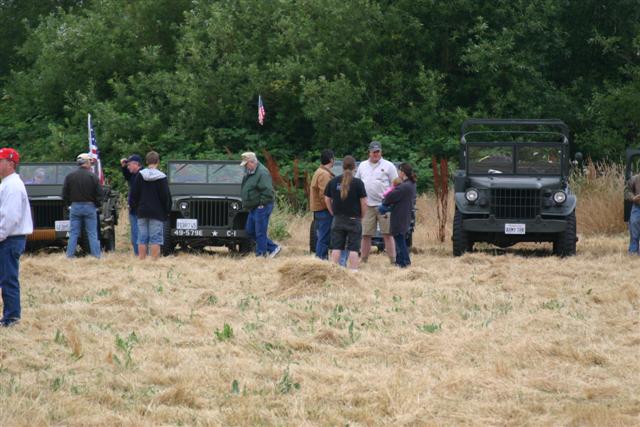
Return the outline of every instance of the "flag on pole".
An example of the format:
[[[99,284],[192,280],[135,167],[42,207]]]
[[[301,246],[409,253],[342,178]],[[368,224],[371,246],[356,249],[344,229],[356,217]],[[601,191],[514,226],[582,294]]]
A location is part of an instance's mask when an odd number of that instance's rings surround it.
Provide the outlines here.
[[[265,115],[266,115],[264,106],[262,100],[261,96],[259,94],[258,105],[258,123],[261,125],[265,124],[264,123]]]
[[[89,149],[89,154],[95,161],[93,167],[93,171],[98,177],[101,185],[104,185],[105,181],[104,174],[102,169],[100,160],[99,155],[99,151],[97,146],[97,142],[91,120],[91,116],[92,115],[88,114],[88,127]]]

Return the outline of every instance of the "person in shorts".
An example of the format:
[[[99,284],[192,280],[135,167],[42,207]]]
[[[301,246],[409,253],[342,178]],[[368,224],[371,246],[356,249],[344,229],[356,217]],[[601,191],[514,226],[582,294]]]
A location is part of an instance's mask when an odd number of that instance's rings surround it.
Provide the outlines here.
[[[138,251],[139,259],[145,260],[149,248],[152,259],[157,260],[160,255],[160,250],[163,243],[164,222],[168,219],[171,209],[171,196],[166,175],[158,169],[160,159],[157,152],[152,151],[146,154],[147,168],[141,170],[137,173],[135,185],[131,187],[131,203],[136,212],[138,227]]]
[[[398,176],[397,170],[393,163],[382,158],[382,151],[381,144],[377,141],[372,141],[369,146],[369,156],[368,160],[361,162],[355,176],[363,181],[366,189],[367,197],[367,207],[362,224],[363,228],[362,245],[362,262],[366,262],[370,253],[372,237],[376,234],[378,226],[383,237],[385,246],[385,251],[392,263],[395,263],[396,255],[394,240],[390,230],[390,213],[379,213],[378,208],[382,203],[384,193]]]
[[[357,270],[359,266],[359,253],[362,234],[362,219],[367,207],[367,195],[364,183],[359,179],[354,177],[354,172],[356,167],[355,160],[352,156],[346,156],[343,161],[343,174],[332,179],[325,188],[325,203],[333,218],[330,237],[331,261],[340,264],[340,258],[342,250],[349,250],[348,267],[353,270]]]

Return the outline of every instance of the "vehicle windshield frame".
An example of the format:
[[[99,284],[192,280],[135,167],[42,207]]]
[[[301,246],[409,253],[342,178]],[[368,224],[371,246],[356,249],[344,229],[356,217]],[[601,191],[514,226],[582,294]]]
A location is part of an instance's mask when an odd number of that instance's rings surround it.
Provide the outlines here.
[[[566,161],[566,155],[565,144],[558,142],[497,142],[466,142],[464,151],[465,157],[465,168],[467,176],[521,176],[526,177],[530,176],[541,177],[561,177],[565,175]],[[488,170],[485,172],[479,172],[476,164],[472,162],[471,155],[473,155],[474,150],[479,148],[490,149],[506,149],[505,151],[511,151],[509,162],[509,170],[498,169],[498,164],[488,164],[482,168]],[[547,155],[550,155],[553,151],[557,150],[557,163],[553,163],[556,167],[550,168],[546,163],[540,163],[537,168],[533,165],[529,165],[526,171],[519,163],[525,149],[547,150]],[[549,170],[544,170],[546,166]]]
[[[168,181],[170,185],[241,185],[244,174],[244,169],[238,161],[213,161],[173,160],[168,162],[167,171]],[[202,169],[198,172],[201,176],[188,176],[183,180],[176,180],[178,172],[176,169],[179,165],[184,165],[183,168],[189,167],[193,167],[197,169]],[[237,168],[237,173],[227,175],[224,180],[220,179],[220,172],[226,169],[231,171]],[[217,181],[213,179],[219,177]]]
[[[63,185],[67,175],[77,169],[77,164],[72,162],[63,162],[59,163],[51,162],[44,162],[42,163],[22,163],[18,165],[17,172],[25,185],[33,185],[40,186]],[[35,175],[39,169],[45,172],[45,180],[41,182],[35,182]],[[53,175],[54,179],[50,179]]]

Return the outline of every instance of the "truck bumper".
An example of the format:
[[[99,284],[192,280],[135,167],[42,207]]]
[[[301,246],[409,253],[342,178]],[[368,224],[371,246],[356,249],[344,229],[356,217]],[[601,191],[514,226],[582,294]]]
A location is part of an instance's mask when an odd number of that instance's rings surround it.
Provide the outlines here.
[[[222,228],[204,227],[196,229],[171,229],[171,235],[174,239],[179,240],[183,238],[186,239],[198,238],[223,239],[245,239],[249,238],[245,230],[239,230]]]
[[[64,231],[57,231],[54,229],[34,229],[32,234],[27,235],[27,241],[54,241],[64,239],[68,239],[68,232]]]
[[[481,233],[500,233],[505,234],[506,224],[524,224],[524,234],[536,233],[537,234],[556,233],[563,232],[566,227],[567,221],[562,219],[544,219],[540,218],[524,220],[510,219],[498,219],[491,217],[489,218],[476,218],[464,219],[462,226],[465,231]]]

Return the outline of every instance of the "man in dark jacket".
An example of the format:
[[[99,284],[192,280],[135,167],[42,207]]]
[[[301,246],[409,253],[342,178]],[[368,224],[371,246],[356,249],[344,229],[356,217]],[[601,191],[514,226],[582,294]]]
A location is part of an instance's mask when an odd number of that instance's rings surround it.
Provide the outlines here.
[[[272,183],[272,179],[269,172],[263,165],[258,162],[256,155],[252,152],[244,152],[242,156],[241,166],[245,167],[246,172],[242,182],[241,194],[244,208],[248,209],[249,213],[245,229],[247,233],[256,243],[256,256],[265,256],[274,257],[280,252],[281,247],[269,239],[267,234],[270,215],[273,209],[274,196]]]
[[[136,182],[136,178],[138,173],[142,167],[142,159],[138,154],[134,154],[126,158],[120,160],[122,175],[127,182],[129,187],[128,201],[129,209],[129,216],[131,240],[134,253],[137,258],[138,254],[138,236],[137,215],[132,206],[131,197]]]
[[[78,169],[66,176],[63,185],[63,199],[66,205],[70,205],[70,231],[66,254],[68,258],[74,258],[78,239],[83,226],[88,239],[91,255],[97,258],[101,257],[101,250],[98,238],[98,222],[97,209],[102,201],[103,193],[98,177],[91,171],[93,159],[88,153],[81,153],[77,158]]]
[[[147,168],[139,171],[136,177],[136,181],[131,191],[131,204],[137,215],[138,233],[138,255],[141,260],[145,260],[149,247],[152,259],[157,260],[160,255],[160,248],[163,243],[164,235],[164,224],[168,219],[171,209],[171,196],[166,175],[158,169],[160,159],[157,152],[152,151],[146,154]]]

